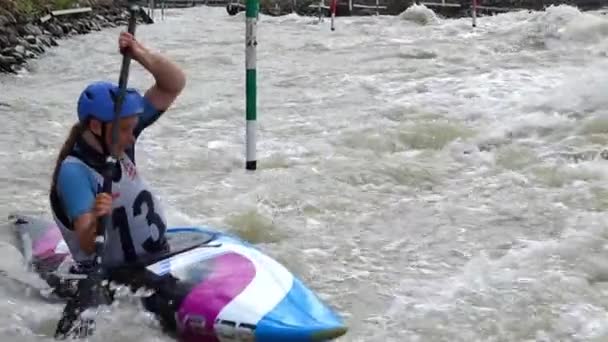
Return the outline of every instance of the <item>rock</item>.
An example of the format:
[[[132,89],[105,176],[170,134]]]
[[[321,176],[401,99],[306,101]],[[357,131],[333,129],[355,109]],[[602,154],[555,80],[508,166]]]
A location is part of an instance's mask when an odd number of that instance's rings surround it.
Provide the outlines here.
[[[18,45],[13,48],[13,51],[21,55],[24,55],[26,51],[26,48],[22,45]]]
[[[1,27],[5,26],[9,24],[9,21],[7,17],[3,15],[0,15],[0,27]]]
[[[19,37],[19,41],[17,47],[14,48],[18,49],[20,53],[21,52],[20,50],[22,46],[24,48],[24,52],[26,50],[30,50],[31,48],[31,44],[24,39],[20,38]]]
[[[6,12],[2,12],[5,14],[0,15],[0,26],[5,26],[12,25],[16,24],[16,20],[14,16],[10,13]]]
[[[43,44],[40,40],[36,40],[35,43],[31,44],[29,50],[32,51],[37,54],[43,54],[45,51]]]
[[[41,42],[48,47],[54,46],[58,46],[58,44],[50,33],[47,32],[47,33],[39,37],[38,37]]]
[[[69,34],[73,27],[71,23],[60,23],[59,26],[60,26],[62,30],[64,35]]]
[[[25,57],[25,59],[29,59],[37,57],[35,56],[37,55],[33,52],[28,50],[29,51],[26,51],[24,55]]]
[[[97,21],[96,20],[92,20],[88,22],[89,27],[91,31],[96,30],[94,31],[100,30],[100,28]]]
[[[24,27],[24,31],[29,35],[37,36],[42,35],[42,30],[37,26],[30,23],[29,23]]]
[[[7,37],[5,36],[0,32],[0,49],[2,49],[10,46],[10,43]]]
[[[0,63],[5,64],[14,64],[18,61],[12,56],[8,56],[0,55]]]
[[[45,53],[47,48],[58,45],[56,39],[79,34],[86,34],[92,31],[99,31],[106,27],[126,26],[129,15],[125,9],[126,1],[120,0],[107,0],[107,6],[101,6],[99,2],[105,0],[76,0],[83,5],[93,7],[94,12],[90,15],[85,17],[79,16],[69,16],[53,17],[42,22],[37,18],[29,17],[13,10],[11,14],[2,8],[2,0],[0,0],[0,72],[14,72],[29,65],[24,61]],[[137,18],[138,23],[150,24],[154,21]]]
[[[75,23],[75,25],[76,31],[81,34],[85,34],[91,31],[90,30],[90,29],[87,22],[80,20]]]
[[[38,45],[43,46],[50,47],[59,45],[57,43],[50,35],[43,35],[39,37],[38,38]]]
[[[45,35],[41,35],[43,36],[37,37],[37,43],[39,46],[43,46],[50,47],[51,45],[49,41],[47,36]]]
[[[8,39],[9,43],[10,47],[19,43],[18,35],[16,29],[12,26],[8,26],[4,27],[4,36]]]
[[[51,33],[53,36],[58,38],[63,36],[64,34],[63,29],[59,26],[53,23],[49,23],[51,24],[48,24],[48,29]]]
[[[15,23],[15,25],[23,26],[27,24],[29,22],[29,18],[28,17],[25,13],[21,13],[17,12],[18,13],[14,13]]]
[[[242,10],[244,10],[243,6],[241,4],[237,4],[229,3],[226,6],[226,10],[229,15],[233,16],[237,14]]]
[[[25,40],[30,44],[36,44],[37,42],[37,41],[36,37],[32,35],[29,35],[25,37]]]
[[[25,61],[25,50],[23,50],[23,53],[22,53],[16,49],[16,47],[11,51],[11,53],[6,55],[11,56],[12,56],[16,59],[17,63],[21,63]]]
[[[12,71],[11,67],[12,65],[17,63],[17,59],[16,58],[12,56],[8,56],[0,55],[0,69],[10,72]]]
[[[0,72],[7,73],[14,73],[12,66],[12,64],[3,64],[0,60]]]

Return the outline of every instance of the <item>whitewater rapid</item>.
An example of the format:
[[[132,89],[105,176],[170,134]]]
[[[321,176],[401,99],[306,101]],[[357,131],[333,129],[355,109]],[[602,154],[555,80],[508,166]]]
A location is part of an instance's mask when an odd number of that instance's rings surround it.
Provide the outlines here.
[[[166,19],[137,29],[137,37],[151,48],[167,54],[187,71],[188,86],[171,110],[142,136],[137,149],[140,172],[158,191],[168,207],[170,224],[209,224],[240,234],[286,265],[344,317],[351,329],[342,341],[596,341],[608,339],[608,227],[605,214],[608,204],[606,145],[608,141],[608,20],[601,12],[583,13],[569,6],[552,7],[542,12],[519,12],[479,18],[474,30],[470,18],[444,20],[423,6],[413,7],[398,16],[339,17],[332,33],[327,19],[319,24],[316,18],[291,15],[280,17],[261,16],[258,26],[258,171],[244,172],[245,96],[244,12],[231,18],[223,8],[197,8],[168,11]],[[86,83],[99,78],[117,81],[121,58],[116,51],[118,28],[63,40],[19,75],[0,75],[0,113],[3,120],[0,142],[0,215],[5,218],[13,211],[39,212],[49,217],[48,186],[56,155],[75,117],[76,98]],[[6,222],[0,236],[0,340],[49,342],[62,307],[23,290],[20,282],[39,284],[23,267]],[[126,296],[100,320],[103,332],[92,341],[171,341],[134,298]],[[129,84],[143,90],[154,80],[134,64]]]

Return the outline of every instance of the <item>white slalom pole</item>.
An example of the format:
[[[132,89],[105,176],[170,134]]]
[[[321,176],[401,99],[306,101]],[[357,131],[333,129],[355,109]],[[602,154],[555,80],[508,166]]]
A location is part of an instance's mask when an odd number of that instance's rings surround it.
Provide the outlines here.
[[[331,30],[334,31],[335,29],[335,18],[337,7],[337,0],[331,0],[330,6],[331,14]]]

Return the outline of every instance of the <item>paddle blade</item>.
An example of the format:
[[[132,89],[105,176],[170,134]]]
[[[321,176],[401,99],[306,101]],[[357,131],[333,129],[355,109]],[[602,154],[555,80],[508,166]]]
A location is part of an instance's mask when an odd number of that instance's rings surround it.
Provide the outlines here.
[[[92,319],[85,319],[76,314],[64,312],[64,315],[60,321],[59,321],[55,335],[55,339],[61,340],[70,339],[83,339],[93,335],[95,328],[95,321]]]
[[[101,285],[99,281],[90,277],[88,277],[79,281],[77,295],[69,300],[65,307],[61,318],[57,326],[55,334],[55,339],[78,338],[85,338],[92,335],[95,329],[95,323],[93,317],[88,317],[82,313],[87,309],[93,309],[101,305],[109,305],[112,301],[112,292],[106,287]]]

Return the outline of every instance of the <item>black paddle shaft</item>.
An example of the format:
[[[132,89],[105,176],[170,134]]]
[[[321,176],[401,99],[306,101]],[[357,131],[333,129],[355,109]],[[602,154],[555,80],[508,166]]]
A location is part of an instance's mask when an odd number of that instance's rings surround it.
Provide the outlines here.
[[[130,55],[125,51],[123,57],[119,81],[119,93],[116,99],[114,109],[114,115],[112,129],[112,133],[110,153],[107,157],[103,175],[104,179],[102,191],[111,195],[112,191],[112,181],[114,177],[115,171],[118,166],[118,151],[115,150],[117,145],[120,113],[125,96],[131,59]],[[95,242],[96,264],[101,266],[105,240],[105,229],[109,221],[111,224],[111,216],[105,215],[100,218],[97,228],[97,236]],[[130,14],[128,26],[128,33],[135,35],[137,6],[130,6],[129,9]]]
[[[95,324],[91,318],[82,318],[81,313],[88,308],[104,304],[109,304],[112,300],[111,295],[102,282],[106,277],[105,271],[102,265],[102,256],[104,251],[105,237],[105,228],[111,219],[111,215],[104,215],[99,220],[97,227],[95,243],[95,252],[96,256],[91,265],[83,266],[86,277],[78,282],[77,296],[68,301],[64,309],[62,317],[58,324],[55,334],[55,338],[65,338],[69,335],[82,338],[92,334]],[[110,153],[107,158],[103,174],[104,178],[102,191],[111,195],[114,171],[118,164],[118,153],[116,149],[118,137],[118,124],[123,101],[125,96],[131,58],[125,50],[123,57],[119,80],[119,93],[115,101]],[[137,6],[129,5],[129,12],[128,33],[135,34]]]

